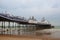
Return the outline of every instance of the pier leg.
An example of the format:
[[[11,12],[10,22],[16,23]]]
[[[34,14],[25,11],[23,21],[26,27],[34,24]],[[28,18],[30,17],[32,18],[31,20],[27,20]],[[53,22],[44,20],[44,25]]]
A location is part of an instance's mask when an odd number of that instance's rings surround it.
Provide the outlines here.
[[[17,24],[17,23],[15,23],[15,30],[16,32]]]
[[[25,25],[23,23],[23,34],[27,33],[25,31]]]
[[[16,22],[15,24],[15,35],[16,33]]]
[[[14,23],[16,22],[13,22],[13,29],[14,27]]]
[[[10,22],[9,20],[9,25],[8,26],[10,33],[11,36],[11,31]]]
[[[15,30],[15,22],[13,22],[13,28],[12,26],[13,31],[12,29],[12,34],[14,35],[16,31]]]
[[[2,30],[1,34],[3,34],[3,20],[2,23]]]
[[[8,33],[9,31],[9,21],[8,23],[7,30],[7,34],[10,34]]]
[[[20,35],[20,24],[18,24],[18,35]]]
[[[24,34],[22,32],[22,24],[20,24],[20,35]]]
[[[4,22],[4,35],[5,33],[5,20]]]
[[[15,31],[16,29],[16,22],[15,24]]]

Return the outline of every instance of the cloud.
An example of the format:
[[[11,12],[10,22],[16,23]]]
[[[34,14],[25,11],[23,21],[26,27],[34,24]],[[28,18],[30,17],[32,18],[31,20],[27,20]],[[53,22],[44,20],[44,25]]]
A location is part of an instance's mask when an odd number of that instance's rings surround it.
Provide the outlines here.
[[[27,16],[26,17],[30,16],[34,16],[38,17],[36,16],[41,17],[47,17],[48,19],[51,18],[49,19],[54,19],[57,18],[56,22],[58,20],[59,22],[60,18],[59,20],[60,15],[59,17],[60,11],[60,0],[0,0],[0,12],[7,10],[9,12],[14,15],[18,15],[21,16],[19,15],[23,16]],[[54,16],[55,16],[55,17],[54,18]],[[55,20],[53,20],[53,21],[54,21]]]
[[[47,8],[56,7],[54,6],[58,7],[60,3],[59,0],[0,0],[0,7],[7,8],[29,8],[34,7],[43,8]]]
[[[55,11],[55,12],[60,10],[60,4],[59,0],[0,0],[0,7],[1,9],[5,9],[9,10],[7,9],[11,10],[9,9],[14,10],[20,11],[18,10],[22,11],[20,10],[27,12],[31,12],[32,14],[39,13],[44,13],[42,14],[47,13],[51,13]]]

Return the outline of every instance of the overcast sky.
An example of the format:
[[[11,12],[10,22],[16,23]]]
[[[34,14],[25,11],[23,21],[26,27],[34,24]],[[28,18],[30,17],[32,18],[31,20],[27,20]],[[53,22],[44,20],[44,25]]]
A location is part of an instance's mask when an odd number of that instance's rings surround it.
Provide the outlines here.
[[[23,16],[27,18],[31,16],[35,16],[36,19],[41,20],[42,17],[44,17],[48,20],[54,25],[60,25],[59,22],[60,24],[60,0],[0,0],[0,12],[5,12],[6,10],[9,14],[19,16]]]

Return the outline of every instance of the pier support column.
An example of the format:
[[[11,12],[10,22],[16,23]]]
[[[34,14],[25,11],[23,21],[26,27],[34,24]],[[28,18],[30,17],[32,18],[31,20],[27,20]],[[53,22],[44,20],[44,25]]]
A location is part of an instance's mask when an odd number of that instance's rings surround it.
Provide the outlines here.
[[[2,30],[1,34],[3,34],[3,20],[2,23]]]
[[[8,34],[9,28],[8,30],[9,22],[7,20],[7,28],[6,32],[7,30],[6,34]]]
[[[24,28],[26,28],[24,23],[23,25],[23,34],[26,34],[26,29]]]
[[[13,22],[13,28],[15,28],[14,23],[16,22]]]
[[[16,28],[17,26],[16,27],[17,23],[15,23],[15,35],[17,30]]]
[[[15,31],[16,29],[16,22],[15,24]]]
[[[5,30],[6,32],[5,27],[5,21],[2,23],[4,23],[3,30],[4,28],[4,33],[5,35]]]
[[[11,28],[12,30],[11,29],[13,35],[14,34],[15,34],[14,30],[15,32],[15,22],[13,22],[13,27]]]
[[[18,35],[20,35],[20,24],[18,24]]]
[[[13,24],[12,28],[10,29],[12,29],[11,32],[13,35],[14,35],[16,31],[15,30],[15,22],[12,22]]]
[[[10,32],[9,34],[11,35],[11,31],[10,22],[9,20],[8,28]]]

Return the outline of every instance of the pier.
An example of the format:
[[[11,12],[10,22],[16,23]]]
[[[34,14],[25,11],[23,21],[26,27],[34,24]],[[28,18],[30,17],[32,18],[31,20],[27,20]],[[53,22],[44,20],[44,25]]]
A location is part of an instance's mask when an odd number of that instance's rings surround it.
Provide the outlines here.
[[[28,20],[24,19],[26,18],[21,17],[17,17],[8,15],[9,14],[4,14],[0,13],[0,34],[4,34],[17,35],[17,34],[20,35],[27,34],[25,35],[32,34],[32,35],[36,33],[33,33],[37,30],[45,29],[52,28],[51,24],[47,24],[35,23],[29,23]]]

